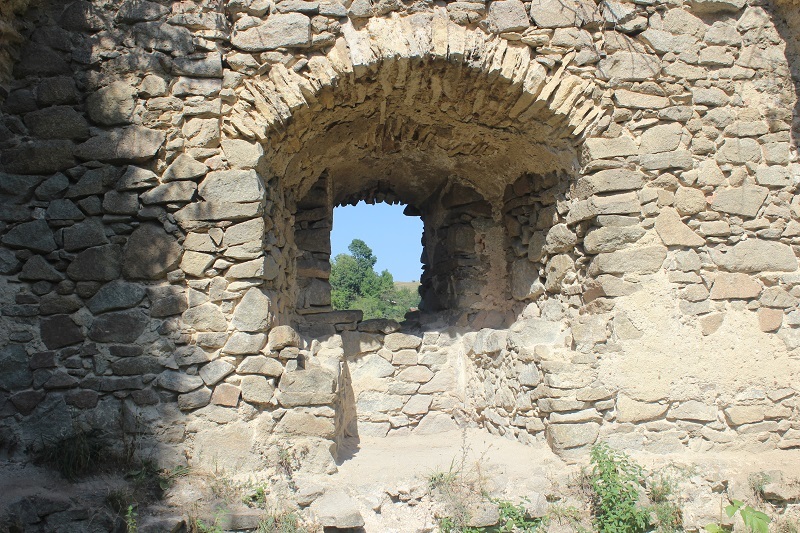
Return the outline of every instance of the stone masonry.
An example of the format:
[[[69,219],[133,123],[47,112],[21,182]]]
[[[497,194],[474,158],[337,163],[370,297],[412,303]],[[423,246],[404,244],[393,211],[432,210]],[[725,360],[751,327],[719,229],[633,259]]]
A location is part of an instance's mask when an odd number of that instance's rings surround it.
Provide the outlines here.
[[[215,1],[81,0],[37,2],[16,17],[13,74],[0,91],[0,309],[0,435],[13,460],[26,461],[38,446],[86,429],[114,444],[135,435],[140,453],[161,463],[259,470],[281,445],[304,447],[309,470],[332,472],[339,447],[349,439],[477,427],[524,442],[544,441],[565,457],[581,457],[598,438],[620,447],[658,452],[800,448],[800,271],[800,200],[794,194],[800,178],[795,140],[795,37],[780,8],[758,0],[617,1],[570,0],[417,2],[393,0],[219,0]],[[400,202],[425,222],[421,311],[404,322],[362,321],[359,312],[331,310],[328,284],[332,209],[358,200]]]

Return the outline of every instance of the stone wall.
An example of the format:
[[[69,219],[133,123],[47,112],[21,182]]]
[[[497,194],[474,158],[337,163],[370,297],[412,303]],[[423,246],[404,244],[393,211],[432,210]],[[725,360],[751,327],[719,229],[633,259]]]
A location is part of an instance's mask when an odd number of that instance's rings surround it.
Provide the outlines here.
[[[68,4],[43,2],[17,19],[20,59],[3,94],[0,253],[2,324],[0,331],[0,426],[13,456],[23,461],[31,449],[81,429],[99,431],[111,444],[136,434],[140,452],[161,462],[261,469],[282,442],[306,447],[312,469],[331,470],[337,446],[354,436],[440,430],[471,424],[524,441],[546,438],[557,451],[578,456],[598,438],[654,451],[730,448],[753,450],[800,447],[797,395],[799,332],[797,157],[792,131],[796,101],[785,27],[769,6],[735,0],[641,3],[539,0],[447,3],[250,1],[158,3],[79,0]],[[326,281],[331,209],[358,199],[401,201],[426,221],[422,313],[403,325],[362,322],[356,313],[330,312]]]

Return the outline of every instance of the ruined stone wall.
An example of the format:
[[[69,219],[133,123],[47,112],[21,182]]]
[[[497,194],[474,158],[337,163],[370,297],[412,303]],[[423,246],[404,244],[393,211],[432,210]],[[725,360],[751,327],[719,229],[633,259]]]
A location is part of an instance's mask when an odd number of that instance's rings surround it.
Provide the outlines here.
[[[799,338],[797,157],[793,134],[796,98],[784,24],[769,6],[735,0],[645,3],[537,0],[451,3],[251,1],[161,3],[81,0],[37,4],[16,21],[23,40],[1,107],[0,301],[0,428],[12,457],[24,460],[31,449],[82,429],[96,431],[111,444],[136,435],[137,453],[162,462],[259,469],[273,461],[279,442],[305,447],[311,469],[331,470],[336,447],[349,437],[475,425],[522,440],[547,439],[558,452],[579,453],[598,438],[648,450],[797,447],[800,443],[797,396]],[[324,260],[332,207],[377,193],[408,204],[426,219],[425,312],[403,326],[360,324],[358,314],[327,311]],[[324,195],[308,200],[324,176]]]

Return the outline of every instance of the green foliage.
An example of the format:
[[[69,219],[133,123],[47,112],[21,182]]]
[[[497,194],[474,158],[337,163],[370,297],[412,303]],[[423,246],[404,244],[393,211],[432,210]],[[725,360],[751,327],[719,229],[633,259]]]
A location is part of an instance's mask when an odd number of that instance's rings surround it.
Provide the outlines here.
[[[228,511],[224,509],[219,509],[215,512],[213,522],[207,523],[198,517],[190,521],[189,533],[224,533],[224,529],[222,525],[225,516],[227,515]]]
[[[652,475],[648,480],[648,492],[652,505],[652,509],[655,519],[656,530],[660,533],[676,533],[682,530],[682,514],[679,506],[676,501],[676,497],[677,481],[669,473],[662,470]]]
[[[291,512],[280,514],[274,514],[261,521],[258,526],[257,533],[309,533],[309,529],[304,526],[296,513]]]
[[[496,527],[486,529],[485,531],[501,533],[536,533],[541,527],[545,525],[545,521],[541,519],[534,519],[529,517],[523,504],[515,504],[509,501],[500,500],[496,500],[499,509],[500,517],[500,521]]]
[[[639,492],[644,476],[643,469],[624,453],[611,449],[605,442],[594,446],[591,451],[591,463],[592,467],[589,480],[595,526],[598,533],[636,533],[646,531],[650,524],[649,512],[638,504]]]
[[[332,261],[330,278],[332,307],[337,310],[350,309],[363,310],[365,319],[378,318],[388,318],[403,320],[405,314],[410,308],[418,306],[420,297],[409,290],[395,288],[392,275],[386,270],[379,274],[373,269],[377,260],[369,246],[361,240],[355,238],[348,247],[350,254],[339,254]]]
[[[754,495],[758,498],[763,498],[763,494],[767,484],[769,484],[772,480],[770,475],[762,471],[751,474],[748,478],[748,484]]]
[[[754,533],[769,533],[769,525],[771,518],[764,513],[759,511],[748,505],[745,506],[743,501],[734,499],[724,510],[727,516],[731,518],[738,512],[748,530]],[[726,533],[731,530],[720,524],[708,524],[704,529],[710,533]]]
[[[126,533],[136,533],[138,530],[138,526],[137,521],[138,513],[134,509],[134,505],[129,505],[126,512],[125,517],[126,529]]]

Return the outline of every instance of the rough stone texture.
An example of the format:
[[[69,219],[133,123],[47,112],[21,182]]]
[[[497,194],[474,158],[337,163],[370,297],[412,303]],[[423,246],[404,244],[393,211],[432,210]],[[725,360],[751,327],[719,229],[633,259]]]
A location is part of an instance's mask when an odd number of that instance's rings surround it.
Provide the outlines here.
[[[556,452],[581,460],[598,437],[622,448],[659,453],[737,449],[747,453],[798,448],[795,353],[800,347],[796,248],[800,245],[800,205],[794,196],[796,99],[791,72],[796,53],[792,11],[780,6],[747,6],[740,0],[691,0],[682,6],[552,0],[447,3],[251,1],[176,3],[81,0],[19,12],[18,41],[0,48],[0,64],[20,53],[2,93],[0,135],[0,254],[3,370],[2,431],[26,445],[72,429],[71,409],[85,429],[142,434],[170,467],[188,457],[191,466],[209,467],[213,457],[259,476],[280,444],[311,450],[304,462],[321,471],[335,468],[331,455],[349,436],[423,435],[472,427],[527,444],[548,441]],[[331,209],[360,201],[402,203],[425,220],[421,307],[402,324],[363,322],[359,312],[331,311],[329,290]],[[716,520],[719,503],[693,497],[684,516],[692,531]],[[33,529],[59,529],[38,514]]]
[[[287,14],[276,14],[268,18],[265,23],[243,31],[234,33],[231,40],[233,46],[247,52],[257,52],[284,47],[303,47],[311,44],[311,20],[306,16],[299,13],[291,13]]]
[[[132,233],[127,242],[124,251],[123,271],[125,276],[130,279],[156,279],[161,277],[177,265],[181,252],[181,248],[175,239],[160,227],[154,224],[143,224]]]

